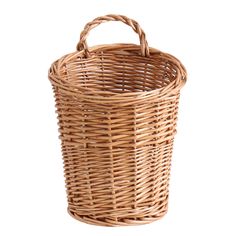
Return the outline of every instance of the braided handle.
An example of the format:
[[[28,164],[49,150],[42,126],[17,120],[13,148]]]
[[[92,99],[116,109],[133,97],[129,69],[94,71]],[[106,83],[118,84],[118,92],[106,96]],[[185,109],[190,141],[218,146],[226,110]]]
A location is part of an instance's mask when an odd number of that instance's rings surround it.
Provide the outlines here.
[[[120,21],[132,27],[133,30],[139,35],[141,51],[141,55],[144,56],[148,57],[149,55],[149,48],[147,43],[145,34],[137,22],[125,16],[119,15],[115,15],[109,14],[111,15],[108,15],[96,18],[92,21],[86,24],[83,31],[81,32],[80,39],[79,43],[77,45],[77,49],[78,51],[83,50],[85,51],[85,55],[88,57],[89,56],[89,52],[87,44],[86,39],[90,30],[102,23],[110,21]]]

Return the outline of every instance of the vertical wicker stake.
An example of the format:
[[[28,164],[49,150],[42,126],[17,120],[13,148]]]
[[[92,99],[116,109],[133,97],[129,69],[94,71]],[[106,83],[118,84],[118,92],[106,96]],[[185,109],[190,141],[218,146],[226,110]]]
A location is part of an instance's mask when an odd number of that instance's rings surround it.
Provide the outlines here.
[[[77,51],[63,57],[52,64],[49,73],[49,78],[52,84],[55,95],[59,122],[68,200],[68,211],[76,219],[93,224],[107,226],[132,225],[148,223],[160,218],[167,212],[168,196],[168,188],[173,142],[176,131],[176,121],[180,88],[186,83],[186,72],[179,60],[174,57],[153,48],[149,48],[146,39],[145,34],[136,21],[120,15],[108,15],[103,17],[99,17],[87,24],[81,34],[80,41],[77,46]],[[86,40],[89,31],[101,23],[109,21],[120,21],[130,26],[139,35],[140,45],[126,44],[101,45],[89,49]]]

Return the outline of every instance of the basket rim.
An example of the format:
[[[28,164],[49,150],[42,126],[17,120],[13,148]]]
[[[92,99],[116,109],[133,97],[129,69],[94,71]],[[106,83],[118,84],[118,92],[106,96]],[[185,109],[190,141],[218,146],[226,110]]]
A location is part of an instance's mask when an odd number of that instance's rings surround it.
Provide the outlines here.
[[[187,73],[185,68],[179,59],[178,59],[172,55],[151,47],[149,47],[150,53],[150,59],[154,55],[158,54],[164,57],[169,60],[175,65],[178,70],[177,77],[171,82],[166,86],[159,88],[153,89],[149,91],[127,92],[119,93],[107,91],[103,91],[97,90],[93,88],[86,88],[67,80],[63,79],[62,73],[68,71],[65,67],[67,63],[72,61],[76,58],[80,57],[80,58],[85,60],[85,62],[96,58],[96,53],[103,51],[109,52],[116,51],[116,49],[123,50],[129,52],[133,52],[137,56],[144,57],[138,53],[140,53],[140,46],[135,44],[118,43],[114,44],[106,44],[98,45],[88,48],[91,53],[91,57],[86,58],[84,50],[80,51],[76,51],[65,55],[53,62],[49,70],[48,74],[50,82],[54,85],[67,90],[66,92],[70,93],[75,96],[77,94],[85,97],[93,95],[102,100],[121,99],[133,98],[144,97],[148,97],[152,95],[159,96],[163,97],[175,91],[179,91],[183,86],[186,82],[187,78]],[[68,88],[71,88],[69,92]],[[60,70],[63,68],[64,67],[64,70]]]

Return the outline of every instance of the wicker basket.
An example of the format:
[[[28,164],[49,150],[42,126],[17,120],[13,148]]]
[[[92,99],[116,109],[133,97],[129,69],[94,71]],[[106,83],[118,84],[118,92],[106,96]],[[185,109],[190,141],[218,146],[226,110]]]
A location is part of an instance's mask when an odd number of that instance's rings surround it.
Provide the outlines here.
[[[168,188],[173,141],[176,130],[177,113],[180,89],[186,83],[186,72],[179,60],[172,56],[155,49],[149,48],[143,31],[136,21],[120,15],[108,15],[103,17],[99,17],[87,24],[81,34],[76,52],[66,55],[52,64],[49,73],[49,78],[52,84],[55,95],[60,131],[68,200],[68,210],[71,215],[78,220],[93,224],[107,226],[132,225],[148,223],[160,218],[167,212],[168,198]],[[130,26],[139,35],[140,45],[128,44],[120,44],[104,45],[88,48],[86,41],[89,31],[101,23],[108,21],[121,21]]]

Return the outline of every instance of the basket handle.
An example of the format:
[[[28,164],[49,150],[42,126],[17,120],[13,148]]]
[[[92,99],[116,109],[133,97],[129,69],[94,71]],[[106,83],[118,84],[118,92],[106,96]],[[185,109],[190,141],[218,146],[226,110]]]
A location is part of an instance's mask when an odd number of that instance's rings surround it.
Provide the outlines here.
[[[116,15],[110,14],[108,15],[96,18],[92,21],[86,24],[83,31],[81,32],[80,36],[80,40],[78,44],[77,45],[77,49],[78,51],[83,50],[85,51],[85,54],[88,58],[89,56],[89,51],[86,39],[88,35],[90,30],[102,23],[110,21],[120,21],[132,27],[133,30],[139,35],[141,51],[141,55],[144,56],[148,57],[150,55],[149,53],[149,49],[148,44],[146,40],[146,37],[144,32],[136,21],[128,18],[128,17],[121,15]]]

